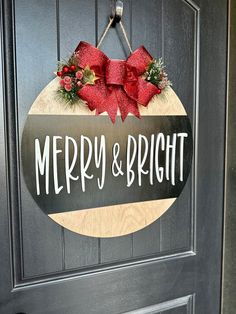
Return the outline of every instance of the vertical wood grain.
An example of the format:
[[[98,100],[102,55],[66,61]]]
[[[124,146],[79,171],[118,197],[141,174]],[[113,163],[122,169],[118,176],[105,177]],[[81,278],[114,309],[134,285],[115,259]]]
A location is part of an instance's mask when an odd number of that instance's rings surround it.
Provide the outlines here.
[[[119,25],[116,25],[116,27],[111,27],[100,47],[100,48],[108,57],[116,59],[124,59],[128,57],[129,51],[123,35]],[[97,37],[99,40],[107,25],[113,9],[114,9],[115,1],[113,0],[105,0],[101,1],[97,0]],[[124,3],[124,10],[122,20],[126,31],[129,39],[130,37],[130,31],[131,23],[130,19],[131,15],[131,0],[125,0]]]
[[[139,0],[132,0],[132,39],[133,49],[135,49],[142,45],[144,45],[147,50],[151,53],[154,58],[158,58],[162,56],[162,0],[151,0],[147,1]]]
[[[63,60],[69,58],[80,41],[86,41],[94,45],[96,38],[96,17],[95,19],[96,11],[96,0],[58,0],[59,6],[58,5],[59,13],[59,34],[60,52],[60,56]]]
[[[95,18],[96,4],[96,0],[80,0],[82,1],[74,0],[58,0],[58,39],[59,55],[60,59],[68,59],[81,40],[95,44],[96,32]],[[98,239],[79,235],[67,230],[67,229],[62,228],[62,239],[64,247],[64,263],[65,269],[79,268],[80,267],[93,265],[98,263]]]
[[[132,256],[132,234],[127,236],[107,239],[101,239],[100,248],[100,263],[116,261],[129,258]],[[115,28],[111,28],[108,34],[105,38],[100,48],[103,51],[111,58],[120,59],[125,59],[129,54],[125,41],[120,29],[119,24]],[[115,2],[110,0],[106,0],[102,1],[98,1],[97,11],[98,33],[98,38],[100,37],[104,30],[108,22],[108,19],[110,15]],[[124,1],[124,9],[123,22],[128,36],[130,37],[130,13],[130,1]]]
[[[147,1],[137,0],[132,2],[132,40],[133,48],[135,49],[141,45],[144,45],[147,50],[155,57],[161,57],[162,49],[162,4],[161,0],[151,0]],[[143,255],[148,255],[160,252],[160,220],[158,220],[150,226],[138,232],[133,234],[133,254],[135,257]]]
[[[17,22],[18,27],[17,40],[18,46],[25,50],[19,61],[18,74],[21,83],[18,92],[19,103],[26,112],[30,106],[31,102],[45,83],[45,75],[50,79],[55,68],[57,57],[68,58],[81,39],[95,44],[96,38],[100,37],[108,21],[114,2],[109,0],[100,2],[94,0],[70,1],[59,0],[51,3],[45,1],[40,5],[35,2],[28,11],[24,2],[19,2],[17,9],[22,20]],[[180,204],[175,205],[162,219],[162,233],[160,233],[160,219],[150,226],[132,235],[111,239],[98,239],[80,236],[69,231],[60,228],[50,221],[46,223],[53,226],[51,237],[55,236],[55,229],[57,234],[57,244],[62,257],[57,260],[61,267],[68,269],[105,262],[109,262],[126,259],[132,256],[140,256],[154,254],[160,252],[160,240],[163,251],[189,247],[190,215],[189,188],[188,192],[184,191],[186,196]],[[192,96],[191,75],[187,72],[193,65],[191,61],[193,45],[191,36],[193,30],[185,31],[187,24],[192,25],[192,11],[184,4],[180,5],[176,2],[174,12],[171,4],[165,3],[162,13],[162,0],[145,2],[140,0],[136,1],[130,1],[125,2],[123,22],[130,38],[134,49],[143,44],[156,57],[160,57],[163,51],[165,60],[176,90],[180,92],[188,105],[188,110],[192,112],[192,105],[189,100]],[[113,58],[127,58],[128,51],[122,34],[118,25],[110,30],[101,47],[103,51]],[[38,68],[40,72],[41,82],[33,80],[27,81],[27,75],[23,75],[28,67],[36,69],[35,58],[30,57],[27,49],[30,45],[31,56],[37,51]],[[37,259],[37,252],[32,256],[31,252],[33,244],[28,235],[24,238],[25,246],[25,262],[29,257],[29,264],[32,258]],[[183,65],[183,85],[189,85],[188,93],[184,93],[182,86],[179,82],[178,66],[176,66],[177,56]],[[39,212],[40,219],[35,218],[35,213],[31,210],[26,220],[23,216],[23,224],[29,224],[29,219],[37,220],[36,225],[40,230],[41,220],[48,219]],[[41,29],[37,37],[27,36],[27,19],[29,24],[32,17],[34,18],[34,23],[29,31]],[[27,84],[33,92],[28,93],[26,98],[23,86]],[[42,249],[43,245],[40,232],[37,232],[39,245]],[[181,25],[176,26],[179,14],[183,16]],[[40,267],[47,268],[39,259],[40,266],[36,269],[41,273]],[[173,44],[177,47],[177,55],[172,54]],[[150,31],[147,21],[151,21],[154,31]],[[32,199],[28,200],[30,209],[34,205]],[[169,38],[177,38],[176,43],[170,42]],[[27,267],[26,275],[34,272]],[[21,130],[25,119],[20,119]],[[41,8],[48,6],[47,14]],[[27,194],[23,181],[22,191]],[[41,47],[43,42],[47,50]],[[58,28],[55,18],[58,17]],[[177,43],[182,43],[179,49]],[[37,17],[33,17],[37,11]],[[171,231],[175,228],[176,233]],[[52,55],[51,60],[48,54]],[[42,67],[41,63],[46,65]]]
[[[53,78],[53,74],[57,60],[57,55],[56,10],[55,1],[47,0],[38,1],[34,0],[30,1],[30,6],[27,0],[15,1],[16,44],[17,90],[19,133],[21,135],[27,115],[32,103],[42,88]],[[58,271],[62,269],[62,255],[61,228],[48,218],[37,206],[31,197],[25,185],[23,177],[21,177],[22,230],[24,275],[26,277]]]
[[[195,72],[194,63],[195,17],[194,9],[189,6],[186,1],[170,0],[164,0],[163,5],[163,56],[174,89],[184,105],[188,115],[192,121],[193,126],[194,94],[194,78]],[[180,249],[190,249],[191,237],[191,211],[192,201],[191,203],[192,181],[191,174],[182,193],[172,207],[161,218],[161,250],[170,252]]]
[[[9,215],[8,190],[7,178],[8,178],[7,168],[6,143],[7,134],[6,133],[5,124],[4,113],[7,111],[5,89],[6,85],[5,66],[5,55],[7,52],[7,47],[1,43],[5,42],[4,38],[3,27],[4,23],[3,18],[3,6],[0,2],[0,105],[0,126],[1,124],[0,133],[0,197],[1,202],[0,209],[0,245],[1,249],[0,268],[1,271],[0,276],[1,280],[0,289],[0,294],[1,298],[7,298],[8,291],[11,290],[12,284],[11,263],[11,258],[9,249],[10,237],[10,224],[8,223]]]
[[[214,301],[212,297],[208,297],[205,290],[200,288],[197,299],[201,298],[203,302],[196,302],[196,313],[209,312],[216,313],[220,311],[221,290],[217,288],[217,282],[219,285],[221,281],[222,241],[222,228],[224,188],[224,154],[225,132],[226,87],[227,81],[226,73],[227,69],[227,5],[228,1],[195,0],[201,9],[200,14],[201,29],[200,32],[201,49],[200,66],[200,92],[198,149],[197,194],[197,227],[198,232],[196,246],[202,250],[198,254],[204,261],[204,271],[207,273],[208,283],[212,282],[211,295],[216,296]],[[212,245],[205,244],[212,238]],[[206,86],[206,77],[207,79],[207,89]],[[210,262],[210,257],[213,257]]]
[[[236,292],[236,249],[235,251],[236,243],[236,210],[235,212],[236,204],[236,131],[236,87],[236,74],[235,70],[236,66],[236,1],[230,1],[229,14],[230,15],[228,35],[229,45],[228,76],[228,93],[226,137],[227,138],[226,149],[225,199],[224,245],[223,266],[223,278],[222,309],[224,314],[231,314],[235,311],[236,305],[235,290]]]

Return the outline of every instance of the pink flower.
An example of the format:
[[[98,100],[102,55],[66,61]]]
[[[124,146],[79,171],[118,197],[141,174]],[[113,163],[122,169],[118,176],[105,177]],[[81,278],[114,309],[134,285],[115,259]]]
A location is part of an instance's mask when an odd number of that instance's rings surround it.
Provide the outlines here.
[[[71,77],[67,76],[65,76],[64,79],[65,84],[70,84],[72,80]]]
[[[72,87],[71,84],[65,84],[65,86],[64,87],[67,92],[71,91]]]
[[[61,79],[60,82],[61,87],[64,87],[65,83],[64,79]]]
[[[167,77],[164,77],[160,83],[159,82],[158,86],[160,89],[164,89],[168,84],[168,80]]]
[[[80,71],[77,71],[76,74],[76,78],[80,80],[82,79],[83,75],[84,74]]]
[[[81,81],[78,81],[77,84],[78,87],[81,87],[83,85]]]

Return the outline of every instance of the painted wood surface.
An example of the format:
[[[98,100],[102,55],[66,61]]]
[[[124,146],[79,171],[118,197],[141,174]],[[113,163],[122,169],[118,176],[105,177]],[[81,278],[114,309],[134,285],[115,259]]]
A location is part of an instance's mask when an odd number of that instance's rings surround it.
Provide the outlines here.
[[[162,216],[170,207],[174,202],[176,198],[153,201],[137,202],[128,204],[124,204],[102,207],[97,208],[60,213],[50,214],[49,217],[62,226],[74,232],[89,236],[98,237],[113,237],[125,235],[137,231],[146,227]],[[79,105],[71,107],[67,106],[56,97],[56,92],[60,81],[56,78],[46,86],[36,99],[29,111],[29,115],[37,115],[43,117],[46,115],[66,115],[81,116],[95,115],[95,111],[89,111],[86,105]],[[184,116],[187,114],[180,100],[171,87],[169,88],[160,95],[153,97],[147,108],[143,106],[139,106],[141,116]]]
[[[37,95],[53,78],[53,72],[58,59],[69,56],[81,39],[95,44],[105,25],[114,1],[77,0],[35,1],[18,0],[1,2],[1,29],[3,48],[3,78],[2,82],[4,110],[1,114],[1,151],[7,154],[1,156],[1,174],[7,175],[7,185],[1,175],[1,204],[0,219],[1,229],[0,246],[4,258],[0,259],[1,271],[1,301],[0,310],[5,313],[67,313],[72,314],[103,313],[114,314],[127,312],[170,301],[173,312],[178,308],[174,300],[192,294],[193,304],[186,307],[187,313],[220,313],[220,287],[223,192],[225,97],[226,29],[227,4],[225,0],[205,0],[187,1],[173,0],[125,1],[124,22],[134,48],[142,43],[155,56],[163,56],[176,91],[192,120],[196,144],[193,172],[183,193],[171,210],[150,226],[134,234],[112,239],[91,238],[77,235],[58,226],[41,212],[28,193],[20,172],[20,139],[27,114]],[[113,58],[125,58],[127,52],[116,29],[112,29],[103,46],[104,53]]]

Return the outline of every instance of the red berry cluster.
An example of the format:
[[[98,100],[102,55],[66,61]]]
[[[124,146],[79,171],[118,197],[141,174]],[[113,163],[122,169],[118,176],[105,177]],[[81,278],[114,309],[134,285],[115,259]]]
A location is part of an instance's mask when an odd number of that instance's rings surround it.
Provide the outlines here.
[[[76,66],[73,64],[69,66],[64,65],[66,66],[63,66],[62,70],[57,72],[57,76],[61,77],[66,74],[75,72],[76,70]]]
[[[61,78],[60,83],[61,88],[61,92],[63,92],[68,101],[72,100],[77,96],[75,95],[79,96],[79,92],[81,88],[83,85],[83,74],[82,70],[78,66],[74,64],[69,64],[71,65],[63,65],[57,72],[57,76]]]

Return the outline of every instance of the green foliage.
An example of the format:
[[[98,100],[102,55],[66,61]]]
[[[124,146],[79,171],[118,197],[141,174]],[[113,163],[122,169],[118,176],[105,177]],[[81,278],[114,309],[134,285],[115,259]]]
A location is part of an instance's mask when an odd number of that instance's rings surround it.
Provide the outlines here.
[[[87,66],[83,71],[83,77],[82,81],[84,84],[95,85],[95,82],[97,78],[94,71],[93,71]]]
[[[144,75],[146,81],[147,81],[157,86],[158,88],[163,89],[168,86],[170,86],[172,85],[168,78],[168,76],[166,72],[165,71],[165,67],[163,62],[161,58],[157,60],[155,59],[153,59],[148,66],[148,67]]]
[[[69,91],[67,91],[62,87],[60,88],[59,88],[57,92],[60,99],[61,99],[67,103],[67,104],[71,105],[80,100],[79,96],[77,95],[75,90],[72,89],[72,90],[68,92]]]
[[[79,61],[75,53],[74,53],[68,61],[65,60],[58,63],[57,74],[61,80],[61,85],[58,91],[58,96],[67,103],[71,105],[78,101],[83,102],[78,95],[79,90],[85,85],[94,85],[97,78],[94,71],[87,66],[84,70],[78,66]],[[67,71],[65,71],[64,67],[68,67]]]

